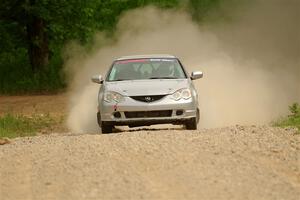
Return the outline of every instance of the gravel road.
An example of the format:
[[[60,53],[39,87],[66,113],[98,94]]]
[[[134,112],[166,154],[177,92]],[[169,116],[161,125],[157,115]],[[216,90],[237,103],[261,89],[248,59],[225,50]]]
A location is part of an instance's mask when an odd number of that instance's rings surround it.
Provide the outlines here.
[[[235,126],[218,129],[201,129],[197,131],[171,130],[166,129],[154,130],[140,130],[132,132],[122,132],[108,135],[86,134],[55,134],[26,138],[17,138],[10,144],[0,146],[0,200],[10,200],[43,199],[49,200],[58,199],[66,200],[87,199],[245,199],[289,199],[300,200],[300,135],[295,135],[295,130],[286,130],[278,128],[247,126]]]

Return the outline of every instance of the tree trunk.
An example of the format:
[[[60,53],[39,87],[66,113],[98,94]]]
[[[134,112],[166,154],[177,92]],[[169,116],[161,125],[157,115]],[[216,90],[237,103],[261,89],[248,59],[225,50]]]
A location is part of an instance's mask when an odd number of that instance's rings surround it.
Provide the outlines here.
[[[49,59],[49,53],[48,38],[47,33],[45,30],[45,21],[42,19],[36,16],[31,16],[31,19],[27,25],[28,45],[28,51],[30,62],[32,67],[32,71],[35,73],[42,70],[43,69],[48,65]]]

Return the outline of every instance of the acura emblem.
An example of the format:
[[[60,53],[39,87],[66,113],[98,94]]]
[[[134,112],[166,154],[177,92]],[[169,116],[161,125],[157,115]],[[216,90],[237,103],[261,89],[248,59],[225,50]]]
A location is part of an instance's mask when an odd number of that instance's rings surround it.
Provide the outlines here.
[[[145,97],[145,99],[148,103],[149,102],[153,99],[152,98],[148,96],[149,97]]]

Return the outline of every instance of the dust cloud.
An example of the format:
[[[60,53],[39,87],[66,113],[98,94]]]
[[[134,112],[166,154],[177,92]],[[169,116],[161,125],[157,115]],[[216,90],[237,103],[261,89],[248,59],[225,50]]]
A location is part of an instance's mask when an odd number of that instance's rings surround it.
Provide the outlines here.
[[[186,9],[166,10],[150,7],[129,11],[121,16],[113,40],[100,33],[95,36],[94,47],[88,52],[78,44],[72,43],[67,46],[65,54],[66,62],[65,68],[70,78],[70,110],[68,118],[68,127],[75,132],[92,132],[99,131],[96,121],[97,103],[97,93],[100,86],[90,82],[90,77],[95,74],[104,74],[115,58],[125,55],[146,54],[172,54],[178,56],[189,71],[200,70],[204,72],[204,78],[195,82],[198,89],[201,113],[200,127],[210,128],[240,124],[267,124],[281,116],[287,114],[287,105],[300,100],[300,29],[299,25],[300,13],[300,2],[295,0],[282,1],[278,0],[257,0],[233,10],[228,9],[228,5],[221,6],[222,12],[227,14],[228,20],[198,24],[194,22]]]

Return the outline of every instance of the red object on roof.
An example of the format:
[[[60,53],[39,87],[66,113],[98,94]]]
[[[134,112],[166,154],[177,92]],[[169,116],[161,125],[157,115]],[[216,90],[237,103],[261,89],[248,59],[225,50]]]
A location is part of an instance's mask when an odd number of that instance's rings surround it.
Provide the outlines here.
[[[128,59],[130,60],[125,60],[117,61],[116,64],[120,64],[135,63],[146,62],[150,60],[148,59]]]

